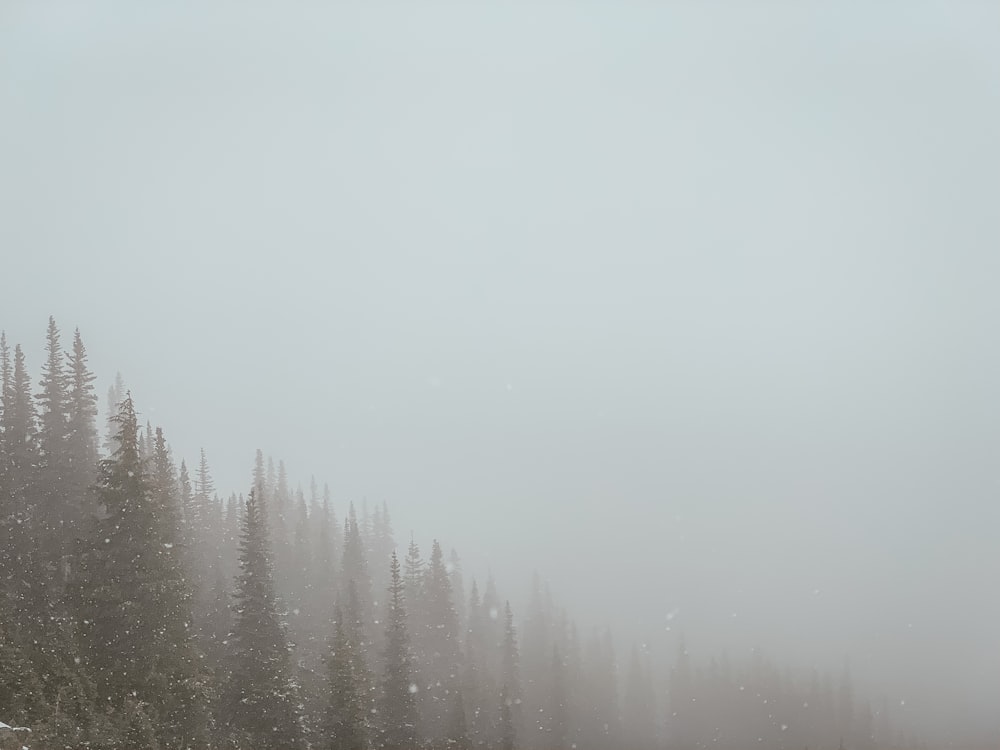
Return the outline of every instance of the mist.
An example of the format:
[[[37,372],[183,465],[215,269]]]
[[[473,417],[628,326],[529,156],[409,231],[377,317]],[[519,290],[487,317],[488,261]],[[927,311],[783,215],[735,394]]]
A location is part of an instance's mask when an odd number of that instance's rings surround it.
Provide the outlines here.
[[[850,672],[857,697],[891,712],[892,726],[917,743],[987,746],[1000,738],[999,544],[1000,441],[999,252],[1000,10],[986,3],[508,4],[12,3],[0,8],[0,326],[23,350],[37,386],[50,314],[68,341],[79,326],[96,376],[104,439],[107,390],[120,372],[141,424],[163,427],[175,461],[194,469],[204,448],[220,498],[250,492],[256,452],[286,463],[291,487],[328,483],[339,520],[350,504],[388,507],[401,559],[412,536],[428,555],[432,538],[461,555],[465,587],[494,575],[523,637],[535,573],[586,638],[609,629],[623,677],[633,644],[642,648],[657,692],[658,748],[684,746],[671,732],[668,684],[682,648],[706,671],[712,658],[748,663],[761,654],[794,674]]]

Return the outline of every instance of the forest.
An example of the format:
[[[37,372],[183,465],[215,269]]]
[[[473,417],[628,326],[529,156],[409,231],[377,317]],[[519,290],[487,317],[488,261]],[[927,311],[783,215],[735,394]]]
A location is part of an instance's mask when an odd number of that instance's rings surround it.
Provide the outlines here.
[[[228,493],[216,487],[205,451],[190,462],[173,454],[163,427],[149,423],[119,377],[108,391],[106,417],[99,418],[97,387],[79,329],[67,345],[50,317],[40,372],[32,373],[21,346],[0,338],[0,602],[0,747],[10,740],[30,748],[161,749],[431,749],[560,750],[740,748],[880,748],[920,746],[890,725],[888,705],[857,694],[847,664],[837,676],[776,663],[757,651],[742,661],[723,653],[706,664],[695,663],[681,641],[672,664],[661,670],[641,644],[619,644],[610,631],[577,624],[538,574],[523,612],[515,612],[503,590],[529,583],[465,577],[459,554],[421,528],[426,538],[397,539],[388,506],[332,497],[328,487],[312,476],[300,483],[289,476],[285,462],[257,452],[244,488]]]

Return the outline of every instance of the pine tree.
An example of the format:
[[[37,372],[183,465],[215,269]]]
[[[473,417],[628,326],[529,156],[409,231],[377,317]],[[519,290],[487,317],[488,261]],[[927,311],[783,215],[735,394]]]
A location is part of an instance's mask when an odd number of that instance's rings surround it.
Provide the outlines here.
[[[451,548],[448,566],[449,577],[454,607],[460,628],[465,625],[468,614],[465,609],[465,598],[466,594],[464,586],[464,581],[461,560],[456,550]]]
[[[366,630],[366,640],[373,640],[374,633],[368,631],[372,624],[372,594],[371,581],[364,549],[364,541],[361,534],[353,503],[350,503],[348,518],[345,521],[342,564],[341,565],[342,577],[344,581],[354,581],[361,606],[361,610]]]
[[[335,613],[334,633],[327,661],[329,676],[329,704],[326,717],[325,730],[328,750],[364,750],[368,747],[369,725],[368,719],[367,676],[359,672],[359,664],[364,664],[360,644],[352,638],[350,629],[344,627],[339,609]]]
[[[416,742],[417,717],[415,696],[416,688],[413,678],[406,616],[404,588],[398,559],[394,551],[391,559],[389,597],[386,619],[384,671],[382,685],[382,747],[386,750],[409,750]]]
[[[8,597],[24,616],[36,622],[47,615],[39,607],[39,596],[43,600],[48,595],[32,589],[30,582],[47,580],[47,576],[41,574],[35,512],[37,503],[33,491],[37,481],[40,460],[38,448],[36,419],[28,373],[21,345],[15,345],[13,367],[9,364],[9,355],[5,354],[4,370],[3,429],[3,473],[4,493],[3,502],[0,506],[0,540],[3,544],[0,555],[4,565],[0,570]],[[34,607],[28,600],[34,599]]]
[[[421,703],[426,735],[433,740],[445,739],[451,703],[448,696],[456,690],[458,677],[461,673],[458,626],[457,616],[453,604],[450,580],[440,544],[435,540],[432,546],[432,552],[426,575],[422,605],[424,627],[414,640],[420,657],[421,675],[423,689]]]
[[[93,383],[97,377],[88,369],[88,356],[79,329],[75,329],[72,352],[68,353],[68,390],[67,397],[69,414],[67,427],[70,453],[73,463],[87,478],[95,477],[98,456],[96,423],[97,411],[97,397]]]
[[[495,684],[486,659],[488,653],[499,650],[497,642],[489,643],[484,621],[484,614],[477,583],[473,578],[467,610],[469,614],[466,630],[465,649],[465,664],[462,682],[462,690],[471,720],[470,732],[473,743],[478,746],[486,744],[489,739],[491,725],[494,719],[495,699],[497,692]]]
[[[118,447],[115,441],[118,430],[115,420],[125,393],[124,381],[120,372],[117,372],[113,386],[109,387],[107,394],[107,407],[106,434],[104,447],[106,455],[113,455]]]
[[[252,490],[245,504],[240,543],[239,573],[234,598],[235,621],[230,641],[231,674],[219,713],[220,723],[228,729],[237,747],[303,748],[302,732],[294,685],[289,677],[289,646],[277,607],[264,509],[257,503],[256,490]]]
[[[83,528],[84,520],[96,515],[96,502],[92,489],[97,478],[98,440],[96,423],[97,411],[97,398],[93,384],[95,377],[88,367],[88,357],[79,330],[75,329],[72,352],[68,353],[68,386],[67,399],[68,413],[66,449],[68,474],[65,481],[65,493],[74,504],[67,508],[66,524],[71,530]],[[72,547],[73,541],[71,534],[67,543]]]
[[[93,546],[85,554],[76,587],[84,628],[82,635],[86,660],[101,699],[123,711],[128,707],[121,702],[131,695],[142,706],[157,707],[157,739],[169,747],[180,743],[194,747],[203,744],[200,685],[187,626],[191,615],[185,577],[178,557],[179,513],[171,493],[170,461],[161,432],[152,474],[148,473],[139,455],[137,418],[131,396],[127,393],[116,416],[115,455],[101,462],[97,493],[105,515],[97,523]]]
[[[446,734],[446,747],[455,750],[470,750],[471,747],[462,690],[454,691],[448,727]]]
[[[161,557],[160,604],[165,613],[161,623],[160,645],[162,652],[158,666],[158,679],[166,683],[162,688],[169,696],[161,708],[156,731],[166,747],[197,748],[207,744],[208,721],[203,676],[199,670],[193,640],[194,631],[189,627],[192,616],[192,596],[189,581],[190,576],[181,556],[183,539],[177,477],[170,451],[161,428],[156,428],[152,441],[150,477],[149,481],[151,505],[159,527],[157,537],[164,552]]]
[[[519,667],[519,651],[517,641],[517,634],[509,601],[504,604],[504,627],[502,647],[502,680],[499,735],[500,746],[506,750],[510,750],[515,747],[521,724],[521,693]]]
[[[548,709],[548,730],[550,738],[549,745],[553,750],[566,750],[569,726],[568,706],[569,702],[566,665],[557,644],[553,648],[551,683],[551,692]]]
[[[516,723],[514,717],[516,704],[511,697],[506,684],[501,688],[500,701],[500,710],[499,739],[498,743],[500,750],[517,750],[517,739]]]
[[[648,670],[644,668],[637,646],[633,646],[626,680],[623,707],[623,738],[634,750],[645,750],[654,746],[655,720],[653,689]]]
[[[38,438],[41,452],[47,466],[55,471],[57,481],[63,478],[63,463],[66,456],[66,442],[68,434],[68,414],[67,381],[64,365],[64,357],[60,342],[60,333],[53,318],[50,316],[45,347],[47,356],[42,368],[43,376],[40,382],[41,390],[36,397],[40,406]]]
[[[513,616],[509,601],[505,602],[504,618],[504,628],[502,654],[502,679],[509,699],[515,703],[520,700],[519,654],[517,639],[517,633],[513,620]]]
[[[23,726],[31,726],[42,717],[49,713],[49,709],[45,702],[42,685],[31,662],[26,655],[22,644],[16,641],[12,632],[5,626],[4,617],[0,614],[0,705],[4,713],[4,721]]]

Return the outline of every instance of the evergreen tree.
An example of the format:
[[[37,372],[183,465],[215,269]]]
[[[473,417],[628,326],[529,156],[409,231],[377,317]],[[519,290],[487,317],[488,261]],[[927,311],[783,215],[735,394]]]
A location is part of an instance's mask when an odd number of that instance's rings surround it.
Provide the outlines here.
[[[457,679],[461,671],[457,615],[453,606],[450,580],[440,544],[434,540],[430,561],[426,574],[422,604],[424,626],[415,640],[419,657],[423,690],[421,703],[426,735],[433,740],[444,739],[448,728],[448,720],[452,702],[448,696],[457,689]]]
[[[365,624],[366,640],[372,640],[374,635],[369,629],[373,625],[372,608],[372,596],[371,581],[364,549],[364,541],[361,534],[353,503],[350,503],[348,518],[345,521],[343,549],[343,557],[341,567],[343,581],[354,581],[359,601],[361,606],[362,618]]]
[[[42,368],[41,390],[37,396],[40,408],[38,437],[41,452],[46,464],[57,472],[56,476],[61,478],[63,469],[62,462],[66,456],[65,445],[68,434],[67,378],[64,367],[64,357],[60,342],[60,333],[53,318],[50,316],[45,347],[47,356]]]
[[[623,710],[623,738],[630,748],[637,750],[646,750],[653,747],[655,740],[655,717],[653,689],[648,670],[644,666],[637,647],[633,645],[625,687]]]
[[[500,750],[517,750],[517,738],[516,723],[514,718],[516,705],[509,692],[506,683],[501,690],[500,699],[500,721],[498,733],[499,737],[498,743]]]
[[[48,576],[42,574],[36,514],[37,502],[33,491],[37,481],[40,460],[38,448],[36,419],[29,378],[21,345],[15,345],[13,368],[8,361],[3,363],[5,374],[3,413],[3,474],[4,494],[0,512],[0,557],[4,564],[1,571],[7,596],[22,617],[37,624],[48,616],[44,606],[47,593],[31,586],[32,582],[46,583]]]
[[[423,595],[425,576],[424,563],[418,546],[412,536],[409,544],[404,566],[403,575],[405,593],[407,600],[414,603],[420,601]]]
[[[106,455],[113,455],[117,449],[115,439],[118,432],[118,427],[115,420],[125,393],[124,381],[120,372],[117,372],[113,385],[109,387],[107,394],[107,405],[106,434],[104,447]]]
[[[460,689],[453,692],[453,699],[446,738],[446,746],[454,750],[470,750],[471,746],[462,691]]]
[[[170,495],[169,462],[161,433],[152,478],[139,456],[137,419],[131,396],[126,395],[115,418],[117,451],[101,463],[97,494],[105,515],[97,521],[94,543],[85,555],[76,587],[82,617],[84,654],[102,700],[125,711],[124,701],[134,698],[140,705],[158,709],[157,736],[166,747],[201,745],[203,724],[196,716],[201,713],[199,682],[187,627],[190,617],[189,601],[177,549],[178,529],[177,510]]]
[[[554,645],[553,650],[551,682],[551,692],[548,710],[548,720],[549,746],[554,750],[565,750],[568,745],[569,718],[568,713],[569,700],[566,665],[560,653],[558,645]]]
[[[295,688],[289,676],[289,646],[277,607],[264,509],[257,503],[256,490],[252,490],[245,504],[239,551],[239,571],[234,598],[235,621],[230,641],[231,674],[219,713],[220,723],[226,727],[237,747],[300,748],[304,746]]]
[[[521,727],[521,697],[519,655],[516,629],[514,625],[512,609],[508,600],[505,604],[504,615],[504,627],[502,647],[502,680],[499,736],[500,746],[506,750],[514,747]]]
[[[386,750],[409,750],[416,742],[417,714],[415,696],[417,689],[413,679],[406,615],[404,589],[398,559],[394,551],[391,559],[389,597],[386,619],[384,671],[382,683],[382,707],[380,712],[382,723],[382,747]]]
[[[75,471],[79,473],[81,483],[88,488],[96,476],[96,469],[98,456],[96,419],[97,415],[97,398],[94,386],[95,375],[89,370],[87,353],[79,329],[75,329],[72,352],[68,353],[68,420],[67,429],[70,458]]]
[[[325,729],[328,750],[365,750],[368,746],[369,732],[367,686],[367,676],[359,671],[359,665],[364,663],[360,644],[352,638],[351,629],[344,627],[339,609],[335,613],[334,633],[327,661],[329,676],[329,703],[326,720]]]
[[[465,599],[466,593],[464,587],[464,581],[462,569],[461,560],[456,550],[453,547],[450,552],[449,562],[447,566],[448,570],[453,602],[458,624],[460,628],[464,626],[468,615],[465,609]]]
[[[163,704],[156,730],[165,747],[195,748],[206,745],[208,731],[207,698],[194,647],[193,632],[190,627],[192,599],[188,571],[181,557],[182,527],[177,477],[170,451],[161,428],[156,428],[152,443],[150,481],[150,501],[159,528],[156,536],[164,552],[161,558],[160,604],[165,613],[161,623],[160,645],[162,649],[157,678],[166,683],[162,688],[169,697]]]
[[[96,501],[92,488],[97,479],[98,439],[96,423],[97,411],[97,398],[93,384],[95,377],[88,367],[88,357],[79,330],[75,329],[72,352],[68,353],[68,388],[67,397],[68,413],[66,451],[67,457],[67,473],[64,492],[72,501],[73,505],[65,508],[67,525],[71,531],[67,542],[69,552],[73,544],[73,529],[83,529],[84,520],[96,515]]]

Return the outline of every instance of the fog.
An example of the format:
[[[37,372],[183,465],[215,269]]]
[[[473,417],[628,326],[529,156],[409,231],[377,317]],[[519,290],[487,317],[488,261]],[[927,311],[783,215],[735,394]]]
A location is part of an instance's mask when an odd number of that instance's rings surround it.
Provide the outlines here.
[[[781,664],[839,672],[848,657],[858,692],[892,706],[893,724],[933,743],[997,740],[1000,691],[1000,501],[1000,294],[1000,145],[1000,9],[988,3],[520,4],[37,3],[15,1],[0,7],[0,324],[25,350],[35,381],[49,314],[67,335],[80,326],[102,396],[120,371],[143,420],[163,425],[178,461],[206,449],[220,493],[249,491],[255,450],[285,460],[293,483],[327,482],[337,503],[388,502],[401,555],[411,535],[459,550],[467,582],[492,574],[522,611],[536,570],[585,632],[610,626],[622,664],[632,643],[646,644],[664,681],[682,636],[696,661],[760,649]]]

